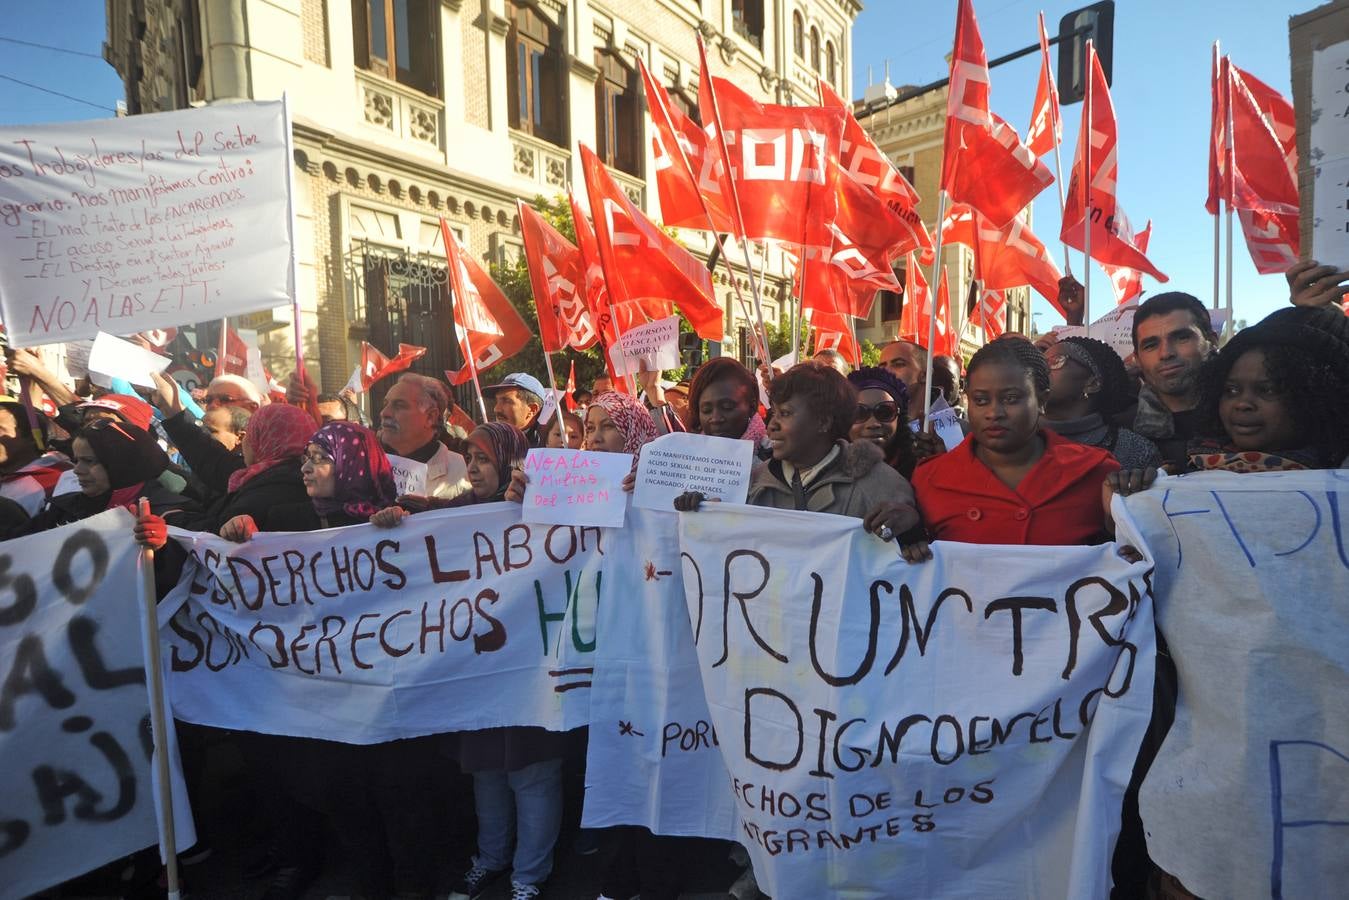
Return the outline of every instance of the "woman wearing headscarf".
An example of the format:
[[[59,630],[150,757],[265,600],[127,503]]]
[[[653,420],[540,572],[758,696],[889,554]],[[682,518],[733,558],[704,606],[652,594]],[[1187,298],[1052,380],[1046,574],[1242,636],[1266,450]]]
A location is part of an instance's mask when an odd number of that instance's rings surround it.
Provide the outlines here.
[[[908,391],[903,382],[887,369],[876,367],[863,367],[849,374],[846,379],[857,390],[858,398],[855,417],[849,433],[849,440],[853,442],[868,441],[881,450],[886,463],[907,479],[911,477],[917,461],[913,435],[907,424]]]
[[[424,787],[435,767],[433,741],[420,738],[363,745],[261,734],[248,736],[246,753],[253,770],[269,782],[266,795],[275,798],[267,812],[277,839],[272,843],[275,871],[271,894],[298,897],[318,872],[321,833],[304,807],[328,814],[356,873],[356,892],[367,899],[391,896],[395,870],[406,880],[398,887],[428,897],[434,885],[433,821]],[[276,506],[265,514],[266,531],[313,531],[369,522],[375,513],[394,504],[395,488],[391,466],[374,432],[356,423],[335,420],[319,428],[308,439],[299,471],[308,500]],[[219,533],[228,540],[245,541],[261,529],[252,514],[242,514],[227,521]]]
[[[1346,467],[1349,454],[1349,320],[1336,308],[1287,307],[1276,311],[1257,324],[1239,331],[1206,365],[1201,374],[1201,399],[1198,408],[1200,437],[1187,448],[1190,470],[1223,470],[1241,473]]]
[[[1124,469],[1158,468],[1164,462],[1156,445],[1131,430],[1112,423],[1113,418],[1135,402],[1128,390],[1128,375],[1122,359],[1107,343],[1087,337],[1070,336],[1051,344],[1044,352],[1050,371],[1050,389],[1045,401],[1045,424],[1066,440],[1103,449],[1112,454]]]

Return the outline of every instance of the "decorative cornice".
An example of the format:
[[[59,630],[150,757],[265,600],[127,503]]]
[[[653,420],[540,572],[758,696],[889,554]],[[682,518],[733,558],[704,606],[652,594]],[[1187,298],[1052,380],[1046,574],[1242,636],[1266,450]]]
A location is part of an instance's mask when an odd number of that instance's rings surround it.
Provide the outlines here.
[[[580,76],[591,82],[595,82],[598,78],[599,74],[598,68],[575,55],[569,55],[569,66],[572,73]]]

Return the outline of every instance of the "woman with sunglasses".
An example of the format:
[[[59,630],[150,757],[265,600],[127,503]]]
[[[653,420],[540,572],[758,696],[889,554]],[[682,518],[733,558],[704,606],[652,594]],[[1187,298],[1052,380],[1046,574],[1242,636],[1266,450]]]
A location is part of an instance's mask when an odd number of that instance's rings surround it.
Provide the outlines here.
[[[850,442],[868,441],[878,447],[884,456],[885,462],[907,479],[911,477],[917,462],[913,435],[907,424],[908,391],[904,383],[886,369],[875,367],[865,367],[848,374],[847,379],[858,391],[856,415],[849,434]]]
[[[1059,340],[1044,351],[1050,372],[1050,389],[1045,405],[1045,423],[1060,436],[1074,442],[1100,448],[1110,452],[1125,469],[1157,468],[1164,462],[1156,445],[1139,434],[1110,422],[1134,401],[1128,390],[1129,378],[1122,359],[1108,344],[1092,338],[1073,336]]]

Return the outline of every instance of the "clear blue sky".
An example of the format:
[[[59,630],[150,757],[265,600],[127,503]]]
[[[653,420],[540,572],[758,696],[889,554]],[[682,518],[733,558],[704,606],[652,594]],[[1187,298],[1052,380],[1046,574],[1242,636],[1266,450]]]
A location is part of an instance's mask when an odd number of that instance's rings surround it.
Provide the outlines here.
[[[1291,98],[1287,27],[1289,17],[1321,5],[1317,0],[1164,0],[1116,0],[1112,95],[1120,132],[1118,197],[1130,219],[1140,230],[1150,217],[1154,224],[1148,257],[1172,280],[1164,287],[1145,275],[1144,291],[1185,290],[1209,303],[1212,292],[1212,218],[1206,212],[1211,43],[1217,39],[1236,64]],[[888,58],[892,84],[924,84],[945,77],[954,34],[957,0],[867,0],[853,30],[853,94],[859,97],[867,85],[868,65],[879,82]],[[1036,15],[1042,8],[1052,37],[1063,14],[1087,5],[1090,0],[975,0],[975,11],[990,60],[1036,42]],[[1287,300],[1287,287],[1282,275],[1261,276],[1254,270],[1237,221],[1234,225],[1234,301],[1236,318],[1253,322]],[[1039,73],[1039,53],[991,69],[991,108],[1025,133]],[[1034,201],[1034,231],[1061,256],[1057,192],[1052,185]],[[1070,168],[1081,114],[1081,103],[1064,108],[1063,165]],[[1108,281],[1098,266],[1092,274],[1092,315],[1103,314],[1113,302]],[[1062,321],[1047,303],[1037,298],[1035,309],[1042,329]],[[1074,251],[1074,274],[1081,270],[1081,252]]]
[[[1155,222],[1150,257],[1171,278],[1170,287],[1189,291],[1207,300],[1211,293],[1212,220],[1205,212],[1210,45],[1217,38],[1238,65],[1290,96],[1287,18],[1318,5],[1314,0],[1165,0],[1119,0],[1116,7],[1115,53],[1112,94],[1120,126],[1120,201],[1138,228],[1150,217]],[[123,92],[115,71],[99,58],[105,33],[103,0],[60,0],[61,15],[52,15],[54,3],[8,3],[0,37],[47,44],[92,55],[79,56],[0,41],[0,74],[92,102],[94,107],[0,80],[0,124],[60,121],[111,115]],[[853,32],[853,94],[865,89],[869,64],[878,80],[888,58],[893,83],[924,83],[944,77],[953,35],[956,0],[868,0]],[[1051,33],[1064,13],[1084,5],[1086,0],[976,0],[976,12],[990,59],[1035,42],[1035,13],[1043,7]],[[1254,321],[1286,300],[1286,287],[1281,276],[1258,276],[1251,263],[1238,227],[1234,256],[1236,316]],[[1038,73],[1037,54],[992,70],[992,108],[1024,133]],[[1051,186],[1035,203],[1035,231],[1055,247],[1059,220],[1055,189]],[[1081,104],[1065,108],[1064,164],[1071,165]],[[1098,268],[1093,278],[1093,312],[1104,312],[1110,285]],[[1057,323],[1057,316],[1042,300],[1036,303],[1041,328]],[[1159,285],[1145,277],[1145,289],[1155,293]]]

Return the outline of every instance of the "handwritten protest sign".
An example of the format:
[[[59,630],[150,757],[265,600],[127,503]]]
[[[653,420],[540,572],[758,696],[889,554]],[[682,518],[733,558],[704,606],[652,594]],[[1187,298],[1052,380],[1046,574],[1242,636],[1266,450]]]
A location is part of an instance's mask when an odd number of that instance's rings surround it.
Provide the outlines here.
[[[914,897],[1105,897],[1110,893],[1110,862],[1126,784],[1151,710],[1154,644],[1149,564],[1125,564],[1112,547],[999,548],[937,543],[932,561],[911,567],[851,518],[714,505],[679,517],[684,588],[709,711],[727,769],[739,840],[750,849],[759,885],[773,898],[874,897],[895,884]]]
[[[674,499],[686,491],[699,491],[709,498],[734,503],[745,503],[754,456],[753,442],[687,433],[673,433],[664,435],[643,447],[640,454],[633,500],[634,506],[670,511]]]
[[[1349,40],[1312,51],[1312,110],[1309,143],[1314,163],[1312,206],[1313,232],[1313,259],[1339,267],[1349,265],[1349,131],[1349,112],[1344,101],[1344,89],[1349,69]]]
[[[733,807],[717,733],[704,696],[684,594],[676,513],[633,508],[625,528],[607,533],[606,556],[616,564],[605,567],[596,632],[604,636],[596,652],[587,747],[584,826],[636,825],[664,834],[734,839]]]
[[[635,327],[622,334],[618,342],[609,352],[616,373],[620,375],[633,374],[643,371],[657,371],[679,367],[678,335],[679,316],[673,316]]]
[[[1157,616],[1177,671],[1179,687],[1175,719],[1140,791],[1139,803],[1151,857],[1198,897],[1328,897],[1349,881],[1349,684],[1349,542],[1341,527],[1349,499],[1342,471],[1245,474],[1214,472],[1160,479],[1153,488],[1115,504],[1119,528],[1150,546],[1156,567]]]
[[[12,345],[21,346],[92,337],[101,331],[125,334],[277,306],[288,302],[291,250],[287,139],[282,102],[227,103],[176,112],[50,125],[31,125],[0,129],[0,302]]]
[[[387,455],[392,468],[397,496],[413,495],[426,496],[427,490],[428,464],[392,454]]]
[[[632,458],[629,454],[561,449],[534,448],[527,453],[524,469],[529,480],[523,500],[523,514],[525,521],[538,523],[618,527],[624,523],[627,497],[620,486],[632,468]]]
[[[151,388],[155,386],[150,374],[161,372],[171,363],[170,359],[145,349],[137,344],[100,332],[93,342],[86,364],[89,371],[110,377],[121,378],[137,386]]]
[[[582,688],[589,688],[596,644],[595,615],[606,533],[597,528],[522,524],[519,505],[504,503],[418,514],[391,531],[363,525],[312,533],[258,535],[241,545],[210,535],[173,531],[191,551],[189,570],[160,611],[172,615],[161,637],[168,646],[169,689],[175,716],[202,724],[363,744],[441,732],[527,724],[559,731],[587,724]],[[485,702],[446,702],[449,697],[480,698]]]
[[[0,899],[26,897],[158,841],[149,738],[149,707],[138,605],[142,583],[129,513],[117,509],[67,527],[3,543],[0,552],[7,601],[0,609],[0,798]],[[177,804],[176,826],[180,849],[196,841],[186,802]],[[175,795],[181,802],[185,794],[178,774]],[[176,753],[170,765],[177,772]]]
[[[947,450],[955,449],[963,440],[964,436],[956,409],[951,408],[944,397],[938,397],[931,405],[928,418],[932,424],[932,429],[942,441]],[[912,419],[907,423],[913,434],[918,434],[924,425],[920,419]]]

